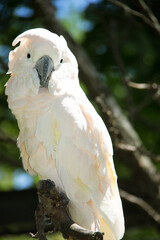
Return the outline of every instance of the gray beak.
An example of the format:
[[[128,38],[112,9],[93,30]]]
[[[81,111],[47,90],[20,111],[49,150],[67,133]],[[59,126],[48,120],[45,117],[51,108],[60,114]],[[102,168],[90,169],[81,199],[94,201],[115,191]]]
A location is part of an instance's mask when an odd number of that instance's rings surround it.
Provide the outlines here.
[[[45,88],[48,87],[49,77],[50,79],[51,74],[54,69],[53,61],[52,60],[49,56],[45,55],[46,56],[41,57],[37,62],[35,66],[36,69],[40,80],[40,86]]]

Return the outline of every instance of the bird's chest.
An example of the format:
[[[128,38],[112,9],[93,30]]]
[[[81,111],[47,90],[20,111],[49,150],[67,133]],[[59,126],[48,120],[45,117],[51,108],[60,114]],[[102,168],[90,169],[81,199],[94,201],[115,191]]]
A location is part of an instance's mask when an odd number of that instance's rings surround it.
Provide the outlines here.
[[[24,144],[24,148],[19,144],[18,144],[20,148],[21,152],[25,150],[29,159],[28,159],[31,169],[40,176],[40,178],[46,179],[47,178],[51,179],[56,182],[56,183],[60,188],[61,186],[56,170],[56,155],[57,147],[60,137],[58,126],[57,122],[54,117],[54,105],[57,105],[57,103],[52,96],[52,98],[46,94],[42,94],[36,98],[30,100],[23,111],[20,112],[17,118],[20,130],[19,141]],[[24,157],[22,161],[26,161]],[[24,156],[23,152],[21,155]]]
[[[57,124],[54,118],[54,99],[47,95],[47,93],[42,93],[44,94],[39,94],[38,96],[31,99],[29,99],[27,104],[24,108],[23,111],[19,112],[18,119],[18,123],[20,131],[21,138],[22,138],[26,148],[28,155],[34,154],[32,153],[35,152],[41,142],[45,147],[47,152],[48,158],[55,150],[55,141],[54,137],[57,133]]]

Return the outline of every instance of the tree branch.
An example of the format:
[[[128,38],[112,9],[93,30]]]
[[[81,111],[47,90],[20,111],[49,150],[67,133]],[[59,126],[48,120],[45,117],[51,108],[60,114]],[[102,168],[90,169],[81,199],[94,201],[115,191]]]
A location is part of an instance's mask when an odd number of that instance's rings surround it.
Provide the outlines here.
[[[160,26],[158,20],[156,22],[156,18],[152,12],[144,2],[145,1],[140,1],[141,3],[141,7],[142,5],[144,10],[145,9],[149,15],[149,18],[148,18],[143,14],[130,8],[130,7],[123,3],[117,0],[105,0],[115,5],[116,6],[117,6],[124,10],[126,14],[132,15],[139,18],[153,29],[160,35]]]
[[[115,38],[113,39],[111,39],[111,48],[113,53],[114,59],[115,57],[116,62],[120,69],[122,73],[124,80],[128,86],[133,88],[140,89],[146,89],[151,90],[152,95],[154,100],[156,100],[160,105],[160,87],[158,84],[154,83],[149,84],[145,83],[135,83],[133,82],[127,77],[125,69],[124,64],[120,56],[118,49],[117,44],[113,43],[115,42]],[[160,34],[160,25],[157,18],[155,16],[151,10],[143,0],[138,0],[142,8],[145,12],[149,18],[148,18],[143,14],[132,9],[125,4],[117,0],[106,0],[109,2],[121,8],[128,14],[130,14],[140,18],[147,24],[155,30],[156,30],[157,33]],[[112,27],[110,29],[110,34],[108,34],[108,37],[112,38],[114,25],[112,23]],[[132,104],[132,100],[129,93],[128,99],[131,106]],[[131,114],[132,117],[132,111],[130,114]]]
[[[136,89],[142,90],[146,89],[150,89],[151,88],[150,84],[146,83],[137,83],[130,81],[128,81],[128,86],[129,86]]]
[[[121,189],[120,188],[120,193],[121,197],[130,202],[137,205],[145,211],[153,220],[159,224],[160,224],[160,214],[155,211],[147,202],[140,198],[131,194],[130,194],[127,192]]]
[[[57,190],[55,185],[53,181],[49,180],[40,180],[37,187],[38,193],[39,203],[35,214],[36,220],[37,232],[35,235],[31,233],[30,235],[35,238],[37,238],[40,240],[47,240],[47,239],[44,232],[45,225],[44,216],[46,215],[50,218],[55,230],[60,230],[62,234],[65,239],[80,240],[103,240],[103,233],[99,232],[94,232],[90,230],[81,227],[72,221],[68,213],[67,206],[69,202],[69,201],[65,194],[63,193],[59,193]]]
[[[149,94],[148,98],[149,97],[148,101],[151,102],[153,98],[155,100],[160,104],[160,85],[159,85],[156,83],[136,83],[132,81],[131,81],[128,79],[127,83],[129,87],[130,87],[140,90],[149,90],[151,94],[151,97]]]
[[[159,26],[160,28],[158,20],[155,16],[152,11],[143,0],[138,0],[141,6],[144,11],[148,16],[153,23],[156,29],[158,29],[159,32]]]

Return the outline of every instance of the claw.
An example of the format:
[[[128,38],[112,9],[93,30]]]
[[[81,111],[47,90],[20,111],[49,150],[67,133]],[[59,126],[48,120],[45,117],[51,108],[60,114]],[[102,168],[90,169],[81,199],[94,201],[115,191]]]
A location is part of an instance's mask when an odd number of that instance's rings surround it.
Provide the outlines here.
[[[34,234],[30,232],[29,234],[32,238],[36,238],[40,240],[47,240],[47,239],[44,233],[38,233],[38,232],[35,234]]]

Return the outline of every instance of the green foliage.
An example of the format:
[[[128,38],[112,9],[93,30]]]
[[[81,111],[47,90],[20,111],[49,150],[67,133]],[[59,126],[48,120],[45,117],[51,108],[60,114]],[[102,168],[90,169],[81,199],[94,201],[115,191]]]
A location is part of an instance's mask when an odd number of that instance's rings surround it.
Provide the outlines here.
[[[4,165],[6,166],[1,165],[0,172],[0,188],[2,191],[11,190],[13,187],[13,179],[12,181],[13,175],[13,168],[9,167],[11,166],[8,166]]]
[[[135,227],[137,228],[132,228],[127,231],[126,232],[124,237],[123,240],[142,240],[140,239],[149,240],[159,240],[160,236],[158,231],[155,229],[151,227],[147,227],[141,228]]]
[[[29,234],[27,235],[18,235],[20,236],[13,235],[9,235],[1,237],[0,236],[0,240],[29,240],[33,239],[29,236]],[[50,240],[63,240],[63,239],[60,233],[57,233],[53,234],[47,235],[47,239]]]

